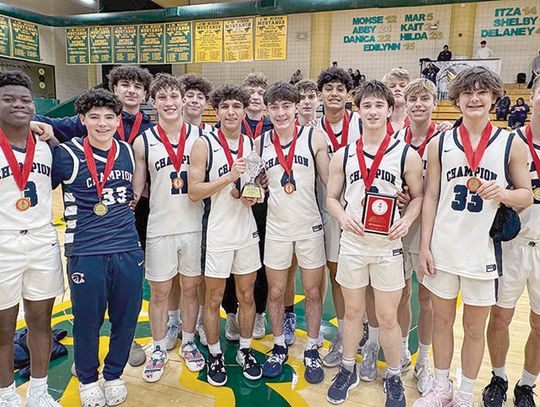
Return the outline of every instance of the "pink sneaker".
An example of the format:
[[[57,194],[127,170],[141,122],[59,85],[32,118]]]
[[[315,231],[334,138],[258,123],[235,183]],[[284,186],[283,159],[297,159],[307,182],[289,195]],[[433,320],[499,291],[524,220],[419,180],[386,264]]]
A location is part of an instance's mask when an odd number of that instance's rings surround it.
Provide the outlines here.
[[[453,404],[452,389],[450,385],[450,392],[435,380],[431,389],[413,403],[413,407],[451,407],[456,405]]]
[[[474,407],[474,399],[473,394],[465,393],[461,392],[457,392],[453,402],[453,407]]]

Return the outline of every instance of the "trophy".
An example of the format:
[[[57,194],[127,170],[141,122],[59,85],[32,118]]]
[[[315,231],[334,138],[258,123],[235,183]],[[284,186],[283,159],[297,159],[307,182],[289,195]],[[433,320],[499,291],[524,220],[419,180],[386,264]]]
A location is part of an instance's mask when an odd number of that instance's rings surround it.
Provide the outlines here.
[[[243,188],[242,193],[242,197],[247,198],[253,198],[257,199],[261,198],[261,191],[260,186],[256,184],[255,180],[265,165],[265,161],[254,151],[249,155],[245,158],[246,166],[245,174],[247,175],[248,179]]]

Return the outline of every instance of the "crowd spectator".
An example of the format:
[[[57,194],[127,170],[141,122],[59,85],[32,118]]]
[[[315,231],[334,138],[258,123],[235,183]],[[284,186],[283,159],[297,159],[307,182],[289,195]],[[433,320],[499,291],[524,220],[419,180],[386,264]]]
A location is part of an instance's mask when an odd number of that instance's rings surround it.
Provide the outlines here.
[[[303,79],[303,76],[300,69],[297,69],[293,74],[291,77],[290,82],[290,84],[294,84],[293,85],[297,83]]]
[[[426,67],[422,71],[422,75],[427,79],[431,81],[436,85],[437,85],[436,78],[437,75],[440,70],[439,68],[430,62],[429,62]]]
[[[513,129],[515,129],[524,125],[527,118],[527,114],[528,114],[530,110],[529,105],[525,104],[524,99],[520,97],[517,99],[516,104],[511,107],[510,111],[510,115],[508,121],[508,126]]]
[[[480,48],[478,48],[476,52],[475,59],[488,59],[493,57],[493,51],[487,47],[487,43],[484,39],[480,44]]]
[[[448,61],[452,59],[452,53],[449,49],[448,45],[444,45],[443,47],[443,51],[440,52],[437,58],[437,61]]]
[[[353,80],[353,88],[357,88],[360,85],[361,77],[362,76],[359,70],[357,68],[351,76]]]
[[[506,95],[506,91],[504,91],[504,96],[497,101],[496,106],[496,116],[497,120],[502,120],[506,121],[508,116],[511,102],[510,98]]]

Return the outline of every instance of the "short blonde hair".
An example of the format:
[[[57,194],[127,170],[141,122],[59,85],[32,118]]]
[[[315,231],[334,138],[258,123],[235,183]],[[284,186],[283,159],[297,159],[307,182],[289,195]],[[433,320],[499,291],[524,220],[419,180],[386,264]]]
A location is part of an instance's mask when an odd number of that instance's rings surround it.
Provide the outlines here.
[[[424,93],[430,94],[435,101],[437,98],[437,88],[433,82],[427,79],[423,78],[419,78],[414,80],[408,84],[404,91],[404,97],[406,101],[410,96],[417,95]]]
[[[406,69],[402,68],[393,68],[383,76],[382,81],[387,87],[389,83],[393,81],[399,80],[403,80],[407,82],[408,84],[410,81],[410,75],[408,71]]]

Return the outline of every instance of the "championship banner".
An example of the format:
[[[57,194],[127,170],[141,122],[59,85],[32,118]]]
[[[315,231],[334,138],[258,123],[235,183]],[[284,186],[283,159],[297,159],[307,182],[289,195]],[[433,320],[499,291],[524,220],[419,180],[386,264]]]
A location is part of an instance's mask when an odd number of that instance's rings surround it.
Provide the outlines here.
[[[73,27],[71,28],[66,28],[66,62],[68,65],[73,64],[89,64],[89,47],[88,27]]]
[[[160,64],[164,63],[164,24],[145,24],[138,26],[139,34],[139,63],[144,64]]]
[[[125,26],[113,26],[113,64],[123,64],[138,63],[138,50],[137,43],[138,45],[137,25],[129,25]]]
[[[223,62],[223,21],[219,20],[220,21],[199,21],[195,22],[195,62]]]
[[[40,61],[40,53],[39,34],[38,25],[18,20],[11,19],[11,30],[13,51],[12,56],[16,58],[34,61]]]
[[[11,36],[9,20],[8,17],[0,16],[0,56],[4,56],[9,57],[11,56]]]
[[[256,17],[255,46],[255,60],[285,60],[287,52],[287,16],[267,16],[263,17]]]
[[[176,22],[174,23],[169,23],[165,24],[165,39],[166,59],[166,63],[188,63],[192,62],[192,22]]]
[[[253,60],[253,18],[238,18],[240,19],[224,20],[224,34],[223,38],[224,54],[224,61],[228,62],[249,61]]]
[[[112,45],[112,28],[104,26],[89,27],[90,60],[90,64],[111,64],[113,60]]]

